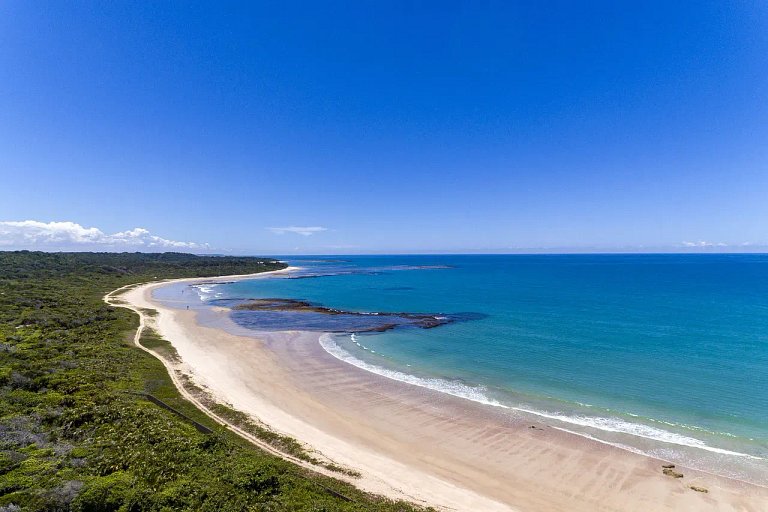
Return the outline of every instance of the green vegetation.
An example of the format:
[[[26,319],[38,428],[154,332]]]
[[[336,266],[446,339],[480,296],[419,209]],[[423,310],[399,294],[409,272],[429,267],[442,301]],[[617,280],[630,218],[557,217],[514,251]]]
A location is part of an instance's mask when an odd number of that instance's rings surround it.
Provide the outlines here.
[[[267,259],[195,256],[182,254],[143,254],[45,253],[0,251],[0,510],[61,511],[168,511],[172,510],[251,511],[414,511],[408,503],[395,503],[365,494],[348,484],[311,473],[262,451],[217,424],[178,394],[160,361],[131,344],[138,318],[127,309],[111,307],[102,302],[103,294],[124,285],[157,279],[251,273],[282,268],[282,263]],[[149,330],[140,340],[174,357],[171,347]],[[150,393],[183,414],[183,418],[135,393]],[[211,434],[199,432],[189,418],[213,430]]]
[[[157,353],[157,354],[171,362],[177,362],[181,360],[174,346],[164,339],[153,329],[145,327],[142,333],[139,341],[141,345]],[[155,311],[153,310],[142,310],[142,314],[147,314],[147,311]]]

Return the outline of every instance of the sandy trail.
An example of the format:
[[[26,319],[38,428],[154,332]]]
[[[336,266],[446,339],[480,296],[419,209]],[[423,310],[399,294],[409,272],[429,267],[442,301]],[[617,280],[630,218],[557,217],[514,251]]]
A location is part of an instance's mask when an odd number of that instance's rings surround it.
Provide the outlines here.
[[[155,351],[144,346],[140,343],[141,337],[148,325],[148,316],[138,307],[130,303],[122,303],[115,300],[126,289],[133,286],[129,285],[111,292],[104,297],[104,301],[111,305],[132,310],[139,316],[140,322],[133,339],[134,345],[144,351],[152,355],[162,362],[179,393],[217,423],[226,426],[261,449],[288,461],[310,470],[332,477],[339,477],[338,473],[315,465],[291,455],[278,450],[269,444],[247,432],[213,412],[195,396],[186,389],[180,377],[183,373],[181,369],[181,365],[173,363]],[[349,481],[353,479],[349,478],[345,479]]]

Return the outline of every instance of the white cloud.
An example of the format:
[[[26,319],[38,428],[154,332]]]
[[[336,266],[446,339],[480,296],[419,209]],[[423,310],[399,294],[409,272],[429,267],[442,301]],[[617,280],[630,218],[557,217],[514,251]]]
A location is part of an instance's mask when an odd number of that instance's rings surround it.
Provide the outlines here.
[[[164,250],[169,249],[208,249],[209,245],[192,242],[174,241],[151,234],[147,229],[137,228],[112,234],[107,234],[95,227],[86,227],[73,222],[43,222],[31,220],[23,221],[0,221],[0,246],[8,247],[33,249],[40,248],[54,248],[62,250],[83,248]]]
[[[689,247],[697,247],[701,248],[712,247],[726,247],[727,244],[720,242],[696,241],[697,242],[684,241],[682,246]]]
[[[358,249],[361,247],[357,245],[345,244],[339,244],[337,245],[330,245],[324,246],[325,249],[336,250],[345,250]]]
[[[304,236],[310,236],[320,232],[327,231],[327,228],[323,227],[315,226],[305,227],[289,226],[291,227],[274,227],[266,228],[275,234],[282,235],[287,233],[291,233],[298,234]]]

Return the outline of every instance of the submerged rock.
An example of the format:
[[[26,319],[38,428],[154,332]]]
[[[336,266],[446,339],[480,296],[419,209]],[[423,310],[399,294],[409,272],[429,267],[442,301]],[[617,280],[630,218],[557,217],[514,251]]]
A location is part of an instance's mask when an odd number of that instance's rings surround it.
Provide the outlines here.
[[[368,312],[344,311],[312,303],[304,300],[277,298],[265,298],[234,301],[229,302],[238,302],[232,308],[236,321],[239,319],[253,326],[268,327],[282,322],[282,328],[294,328],[335,332],[381,332],[400,327],[415,327],[425,329],[430,329],[456,321],[467,320],[482,317],[482,315],[463,313],[456,315],[446,315],[400,312]],[[251,315],[250,319],[240,318],[243,314]]]

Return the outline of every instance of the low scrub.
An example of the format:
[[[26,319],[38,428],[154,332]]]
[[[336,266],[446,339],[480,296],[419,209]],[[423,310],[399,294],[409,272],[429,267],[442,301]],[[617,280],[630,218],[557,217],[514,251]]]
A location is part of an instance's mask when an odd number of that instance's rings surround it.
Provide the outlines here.
[[[21,251],[0,253],[0,511],[193,511],[411,511],[413,506],[368,495],[343,482],[310,473],[262,451],[212,421],[177,394],[161,362],[128,342],[138,324],[137,316],[126,309],[107,306],[102,300],[104,294],[121,286],[158,279],[252,273],[282,268],[284,264],[263,258],[201,257],[183,254],[146,254],[44,253]],[[173,349],[151,331],[140,342],[175,358]],[[146,400],[135,392],[150,393],[185,414],[186,418]],[[211,433],[199,432],[188,418],[210,427]],[[276,439],[289,451],[295,450],[289,440]]]

